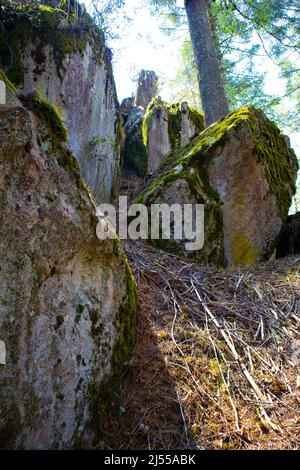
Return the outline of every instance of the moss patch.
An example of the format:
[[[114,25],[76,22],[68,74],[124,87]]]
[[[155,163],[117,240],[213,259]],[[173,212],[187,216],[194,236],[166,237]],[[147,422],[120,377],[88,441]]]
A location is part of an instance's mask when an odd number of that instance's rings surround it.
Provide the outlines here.
[[[42,142],[46,154],[50,157],[56,158],[58,164],[73,178],[77,188],[83,191],[89,199],[94,199],[82,178],[79,166],[77,161],[70,149],[66,144],[67,136],[67,130],[54,106],[35,92],[28,95],[19,94],[18,96],[24,106],[31,111],[36,114],[39,119],[39,139],[41,144]],[[52,195],[48,195],[48,199],[49,201],[53,200]]]
[[[171,105],[167,107],[168,125],[168,132],[170,145],[171,147],[171,151],[173,151],[180,146],[181,136],[181,131],[182,115],[179,102]]]
[[[232,235],[231,243],[233,251],[233,265],[238,266],[243,264],[245,265],[252,266],[256,263],[260,256],[259,251],[254,247],[252,242],[249,240],[245,234],[237,233]]]
[[[204,117],[196,110],[188,106],[185,110],[180,103],[167,103],[158,98],[154,98],[150,103],[143,118],[142,129],[142,134],[144,145],[147,146],[148,140],[148,130],[151,125],[151,120],[154,118],[160,118],[163,112],[168,123],[168,128],[169,140],[172,152],[180,147],[182,122],[182,115],[187,113],[189,118],[194,125],[197,132],[201,132],[204,128]]]
[[[1,80],[5,83],[6,87],[12,94],[16,94],[17,93],[17,89],[16,88],[13,84],[7,77],[5,73],[0,68],[0,80]]]
[[[90,333],[93,340],[98,347],[99,347],[102,335],[104,330],[104,326],[101,320],[101,313],[99,310],[95,309],[90,309],[89,311],[89,315],[91,323],[91,331]]]
[[[13,26],[12,19],[9,19],[7,25],[4,21],[4,27],[0,28],[0,50],[1,64],[4,69],[9,80],[16,86],[22,85],[23,81],[23,70],[21,57],[18,38],[17,37],[17,33]]]
[[[188,111],[190,121],[194,124],[195,127],[198,132],[202,132],[205,128],[204,118],[203,114],[202,114],[194,108],[190,107],[189,106]]]
[[[39,118],[44,119],[48,123],[52,130],[62,141],[67,141],[68,137],[68,132],[58,112],[54,106],[50,102],[43,98],[37,93],[32,95],[32,104],[33,110]]]
[[[134,343],[135,339],[136,312],[137,310],[137,292],[134,278],[126,257],[124,252],[118,239],[115,239],[115,251],[122,261],[125,268],[126,276],[126,294],[120,306],[115,322],[117,325],[121,326],[121,330],[119,334],[119,339],[115,346],[113,361],[115,371],[118,371],[122,365],[123,360],[128,356]]]
[[[5,423],[5,425],[1,427],[0,432],[0,449],[7,449],[11,448],[14,444],[17,437],[19,435],[22,428],[22,421],[17,404],[12,396],[12,404],[8,409],[8,406],[3,404],[1,406],[1,410],[0,417]]]
[[[63,324],[64,322],[64,317],[62,315],[58,315],[56,319],[56,323],[54,327],[55,331],[57,332]]]
[[[115,318],[114,323],[118,336],[112,351],[112,366],[111,371],[100,383],[92,382],[89,385],[88,398],[90,405],[90,414],[92,417],[90,425],[96,436],[100,437],[101,431],[100,425],[104,415],[110,408],[113,395],[119,385],[122,372],[124,369],[124,362],[130,354],[135,341],[136,331],[137,292],[134,279],[126,257],[121,246],[120,242],[117,238],[114,242],[114,251],[117,257],[121,258],[123,266],[126,271],[126,293],[120,305],[119,309]]]

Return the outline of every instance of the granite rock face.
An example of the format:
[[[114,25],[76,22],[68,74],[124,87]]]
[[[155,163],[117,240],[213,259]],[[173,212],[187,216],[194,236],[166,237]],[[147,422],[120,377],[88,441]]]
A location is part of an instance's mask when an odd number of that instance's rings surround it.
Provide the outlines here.
[[[143,121],[143,135],[144,143],[147,147],[148,159],[147,172],[151,173],[157,170],[162,164],[165,156],[190,142],[193,137],[204,129],[204,123],[202,115],[198,112],[190,107],[186,102],[173,104],[169,104],[157,98],[149,105]]]
[[[117,240],[100,241],[96,235],[97,220],[94,204],[81,178],[78,165],[69,148],[56,133],[57,123],[49,126],[49,120],[40,119],[23,107],[0,106],[0,307],[0,447],[6,449],[64,449],[91,446],[97,442],[102,413],[109,400],[115,382],[134,341],[136,298],[134,282],[125,257]]]
[[[275,247],[283,222],[287,217],[292,197],[296,189],[295,185],[298,166],[297,159],[287,140],[275,125],[258,109],[244,107],[209,127],[193,140],[189,145],[165,158],[162,174],[139,196],[138,201],[148,205],[165,202],[172,204],[178,202],[204,204],[205,216],[204,226],[205,234],[204,246],[201,250],[185,252],[183,241],[177,240],[175,244],[160,240],[158,243],[168,249],[192,258],[201,263],[223,265],[250,265],[270,257]]]
[[[155,72],[147,70],[142,70],[139,75],[138,81],[138,85],[136,99],[136,106],[142,106],[145,110],[153,98],[155,98],[158,92],[158,78]]]
[[[289,215],[286,221],[284,222],[279,238],[276,248],[276,254],[278,258],[282,258],[291,255],[295,255],[300,253],[300,211],[295,214]]]
[[[36,5],[28,12],[21,14],[14,9],[7,8],[4,12],[4,29],[2,33],[10,47],[14,52],[14,68],[8,68],[8,76],[14,84],[19,86],[25,94],[37,91],[54,105],[60,114],[68,130],[69,144],[77,160],[86,183],[97,202],[109,200],[116,186],[119,173],[119,147],[118,143],[119,109],[112,70],[110,50],[105,46],[103,34],[95,26],[82,8],[76,10],[76,14],[80,14],[80,24],[72,23],[65,12],[60,9]],[[0,49],[0,56],[9,62],[9,52],[4,48]],[[55,8],[57,2],[51,2]],[[73,9],[78,4],[73,2]],[[70,14],[74,13],[71,9]]]

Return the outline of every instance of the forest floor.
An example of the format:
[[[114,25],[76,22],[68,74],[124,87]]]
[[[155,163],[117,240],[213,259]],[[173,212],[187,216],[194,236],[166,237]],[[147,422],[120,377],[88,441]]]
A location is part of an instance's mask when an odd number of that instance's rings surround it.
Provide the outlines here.
[[[112,408],[103,426],[103,439],[99,448],[114,449],[299,449],[300,443],[300,256],[262,264],[254,269],[224,270],[196,265],[176,256],[159,251],[144,243],[131,241],[123,244],[135,276],[139,294],[138,327],[136,345],[123,375],[121,385],[114,398]]]

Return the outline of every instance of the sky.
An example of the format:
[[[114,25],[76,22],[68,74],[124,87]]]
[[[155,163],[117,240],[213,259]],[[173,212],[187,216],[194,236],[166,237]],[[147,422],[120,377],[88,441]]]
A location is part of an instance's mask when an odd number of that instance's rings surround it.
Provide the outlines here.
[[[149,8],[145,7],[145,0],[127,0],[126,11],[131,20],[129,24],[118,25],[117,29],[120,37],[115,39],[108,39],[108,44],[113,52],[113,66],[119,102],[136,91],[136,84],[135,80],[140,70],[154,70],[159,77],[161,98],[167,101],[172,98],[165,82],[175,75],[179,60],[180,47],[187,34],[187,31],[181,31],[174,37],[167,36],[160,28],[157,19],[150,14]],[[266,56],[257,64],[260,71],[268,74],[266,82],[266,92],[270,94],[283,95],[285,90],[285,84],[278,76],[279,70]],[[300,133],[289,134],[292,145],[300,158]],[[287,108],[294,105],[287,99],[284,104]],[[177,0],[179,6],[183,6],[183,0]],[[85,5],[89,6],[91,0],[85,0]]]
[[[126,0],[126,12],[131,19],[130,23],[122,28],[118,26],[119,39],[107,39],[108,46],[113,50],[113,66],[119,101],[129,96],[136,91],[136,85],[134,81],[140,70],[144,69],[149,70],[154,70],[160,78],[160,86],[163,99],[168,100],[170,96],[168,92],[167,87],[163,85],[164,79],[174,76],[178,64],[180,47],[187,32],[183,31],[175,38],[166,36],[155,19],[150,13],[149,8],[145,7],[145,1],[141,0]],[[83,0],[88,7],[91,0]],[[183,0],[178,0],[178,5],[183,6]]]
[[[169,37],[161,30],[159,25],[150,13],[149,9],[145,8],[143,0],[137,0],[133,1],[127,1],[127,8],[128,14],[132,21],[130,25],[125,27],[122,38],[108,41],[113,51],[113,64],[119,100],[128,97],[135,91],[136,87],[134,80],[141,69],[154,70],[160,78],[160,89],[162,96],[165,100],[169,100],[169,94],[167,89],[164,85],[164,79],[174,76],[178,64],[180,47],[186,34],[183,30],[177,37]]]

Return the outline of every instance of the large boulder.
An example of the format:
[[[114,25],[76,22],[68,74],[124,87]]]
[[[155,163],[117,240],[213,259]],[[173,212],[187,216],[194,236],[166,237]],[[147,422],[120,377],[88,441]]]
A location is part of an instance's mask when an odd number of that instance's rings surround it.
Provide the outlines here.
[[[98,29],[83,9],[79,7],[77,2],[72,1],[69,11],[67,3],[52,1],[53,7],[60,3],[60,8],[54,8],[37,3],[27,6],[7,3],[1,10],[0,45],[0,63],[6,72],[11,82],[26,94],[36,90],[56,107],[63,119],[68,130],[69,144],[77,160],[86,183],[98,202],[108,200],[116,187],[119,174],[120,147],[119,142],[119,111],[111,61],[111,52],[105,45],[103,33]]]
[[[124,167],[136,172],[140,176],[151,174],[159,169],[165,157],[172,151],[177,150],[188,143],[197,134],[203,130],[204,126],[203,116],[197,111],[192,108],[186,103],[169,104],[163,101],[159,97],[152,101],[144,114],[143,108],[137,107],[131,109],[124,127],[126,137],[123,152],[123,163]]]
[[[267,259],[272,253],[283,222],[287,217],[292,197],[296,189],[295,185],[298,166],[297,159],[286,138],[282,135],[277,127],[260,110],[250,107],[244,107],[212,125],[195,138],[190,145],[170,155],[165,159],[162,174],[137,199],[149,206],[156,203],[193,203],[204,204],[205,214],[205,236],[204,247],[200,250],[187,252],[185,248],[185,240],[159,240],[155,242],[169,250],[191,257],[201,263],[224,265],[251,265],[260,260]]]
[[[136,296],[133,278],[118,240],[100,241],[96,235],[97,220],[94,203],[80,176],[78,165],[69,148],[63,141],[65,134],[63,125],[51,104],[33,96],[31,105],[39,114],[39,118],[23,107],[0,106],[0,285],[0,447],[6,449],[62,449],[94,445],[98,441],[102,414],[107,406],[117,379],[134,340]],[[28,96],[25,101],[29,107]]]

